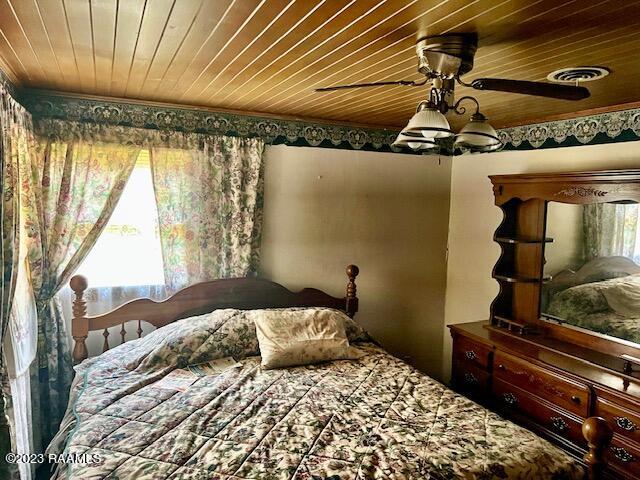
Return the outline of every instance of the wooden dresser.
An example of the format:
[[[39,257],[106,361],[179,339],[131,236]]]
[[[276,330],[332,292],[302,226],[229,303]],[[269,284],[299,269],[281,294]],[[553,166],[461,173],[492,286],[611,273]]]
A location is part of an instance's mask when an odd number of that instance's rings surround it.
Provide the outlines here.
[[[613,431],[613,437],[599,448],[606,460],[605,474],[611,478],[640,479],[640,343],[572,326],[565,319],[544,314],[541,306],[550,285],[559,278],[577,278],[585,263],[564,271],[565,277],[552,272],[548,275],[545,266],[555,244],[565,244],[566,237],[550,238],[549,208],[557,209],[559,204],[583,208],[587,205],[603,204],[624,205],[640,202],[640,170],[510,175],[491,176],[496,206],[503,210],[503,220],[497,228],[493,239],[502,250],[492,273],[499,286],[499,292],[489,307],[489,321],[449,325],[453,339],[452,387],[547,438],[579,458],[591,447],[582,435],[587,417],[602,417],[597,420]],[[620,253],[610,253],[592,261],[620,263]],[[579,300],[576,306],[577,315],[588,316],[589,300]],[[581,212],[582,227],[593,218]],[[584,283],[601,281],[599,276]]]
[[[581,430],[582,424],[587,417],[598,416],[605,418],[614,431],[614,437],[606,453],[609,473],[615,478],[640,479],[640,380],[612,371],[623,366],[620,360],[561,341],[523,336],[494,327],[488,322],[474,322],[450,326],[453,342],[452,386],[462,393],[535,431],[581,459],[587,448]],[[596,361],[608,367],[597,366],[592,361]]]

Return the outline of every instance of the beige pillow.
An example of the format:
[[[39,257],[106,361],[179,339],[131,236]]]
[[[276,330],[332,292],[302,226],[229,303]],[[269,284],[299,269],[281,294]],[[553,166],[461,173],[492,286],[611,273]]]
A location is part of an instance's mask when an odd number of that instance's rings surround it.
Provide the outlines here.
[[[620,315],[628,317],[637,318],[640,314],[640,276],[632,275],[602,283],[604,288],[601,291],[610,307],[613,311]]]
[[[364,355],[359,349],[350,346],[345,331],[345,321],[344,314],[335,310],[315,308],[311,309],[255,310],[246,313],[254,320],[262,361],[262,366],[268,369],[289,366],[304,365],[340,359],[357,359]]]

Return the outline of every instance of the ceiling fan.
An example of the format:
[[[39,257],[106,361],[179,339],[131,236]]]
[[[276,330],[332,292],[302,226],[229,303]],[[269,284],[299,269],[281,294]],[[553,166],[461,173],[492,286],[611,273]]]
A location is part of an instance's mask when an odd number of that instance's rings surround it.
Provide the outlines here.
[[[466,84],[460,77],[470,72],[473,68],[474,57],[477,49],[477,34],[448,34],[421,38],[417,41],[416,52],[419,60],[418,71],[425,76],[425,80],[415,81],[403,80],[365,83],[317,88],[315,92],[325,92],[356,88],[396,85],[411,87],[419,87],[431,82],[429,98],[419,103],[416,112],[398,136],[393,145],[397,147],[408,147],[414,150],[439,150],[441,142],[448,138],[455,137],[454,147],[461,151],[488,152],[499,150],[503,145],[493,127],[487,123],[485,116],[481,113],[478,101],[470,96],[463,96],[455,102],[454,93],[455,83],[478,90],[488,90],[515,93],[567,100],[580,100],[589,97],[589,90],[581,86],[492,78],[477,78]],[[467,100],[475,103],[476,108],[467,125],[455,136],[444,114],[450,111],[463,115],[466,110],[460,103]]]

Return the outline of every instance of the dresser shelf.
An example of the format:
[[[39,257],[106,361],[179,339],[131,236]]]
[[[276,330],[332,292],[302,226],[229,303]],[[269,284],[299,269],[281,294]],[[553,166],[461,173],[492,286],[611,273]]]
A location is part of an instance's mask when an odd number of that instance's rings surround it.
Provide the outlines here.
[[[506,275],[508,274],[503,274],[495,273],[492,278],[502,281],[510,283],[541,283],[541,278],[530,277],[522,275],[512,274]],[[551,277],[542,277],[542,282],[550,281]]]
[[[539,238],[524,236],[508,236],[500,235],[494,237],[494,241],[498,243],[505,244],[535,244],[550,243],[554,241],[553,239],[548,237],[543,239]]]

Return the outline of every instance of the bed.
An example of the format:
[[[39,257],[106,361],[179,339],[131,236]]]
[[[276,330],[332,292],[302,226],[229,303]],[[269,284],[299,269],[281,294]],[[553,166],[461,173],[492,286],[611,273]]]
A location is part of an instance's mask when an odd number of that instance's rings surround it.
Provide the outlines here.
[[[456,393],[386,352],[352,319],[358,308],[355,279],[359,269],[350,265],[346,298],[336,298],[313,288],[294,293],[271,281],[258,279],[227,279],[190,286],[163,302],[138,299],[107,314],[88,318],[83,294],[88,282],[80,276],[70,282],[75,293],[73,329],[76,376],[66,417],[47,453],[71,455],[78,462],[58,465],[54,479],[206,479],[223,480],[274,479],[336,480],[385,478],[394,479],[572,479],[585,478],[582,463],[541,438]],[[360,359],[268,370],[261,368],[255,328],[247,313],[253,309],[280,309],[292,316],[300,308],[330,308],[345,312],[345,327],[350,343],[365,352]],[[153,333],[111,349],[106,329],[103,355],[88,358],[85,343],[88,332],[142,319],[158,327]],[[233,357],[233,364],[212,375],[201,376],[184,388],[167,388],[166,379],[177,369],[206,361]],[[602,465],[601,451],[606,440],[598,422],[589,420],[586,429],[590,443],[587,465]]]
[[[627,257],[613,257],[600,257],[588,262],[577,271],[565,270],[554,277],[545,287],[550,297],[544,313],[560,322],[623,339],[640,344],[640,279],[640,267]]]

